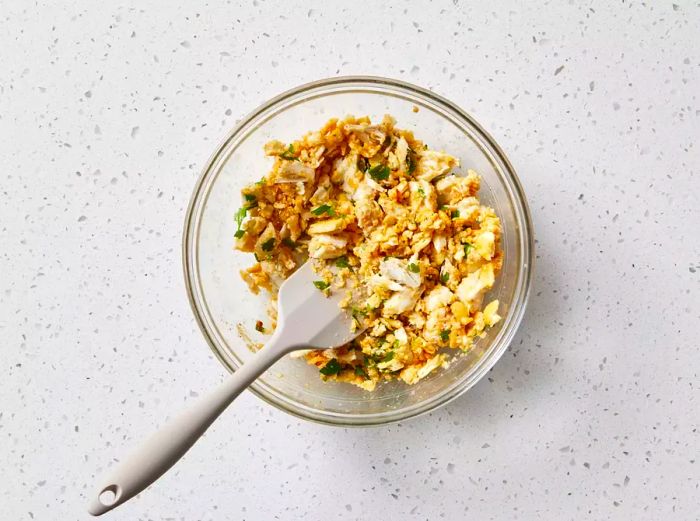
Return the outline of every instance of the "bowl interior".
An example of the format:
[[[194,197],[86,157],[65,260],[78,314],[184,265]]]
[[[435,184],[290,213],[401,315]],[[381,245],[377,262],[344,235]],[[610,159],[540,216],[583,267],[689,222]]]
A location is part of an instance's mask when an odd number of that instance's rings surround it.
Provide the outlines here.
[[[413,386],[392,382],[381,385],[372,394],[348,384],[320,381],[317,369],[298,359],[285,357],[254,384],[253,390],[264,398],[290,412],[312,419],[334,423],[352,424],[375,423],[400,419],[432,408],[472,385],[486,372],[505,348],[520,317],[524,300],[523,265],[527,266],[527,230],[523,223],[524,203],[506,170],[508,165],[489,139],[474,124],[438,98],[410,87],[368,82],[335,82],[282,95],[247,118],[229,137],[213,157],[200,182],[193,198],[185,236],[185,264],[193,308],[207,339],[226,366],[232,370],[253,355],[240,335],[241,330],[255,342],[265,342],[266,336],[255,331],[256,319],[269,324],[265,310],[269,297],[252,295],[237,272],[253,263],[250,255],[232,250],[236,226],[233,216],[240,205],[240,191],[243,186],[266,175],[273,161],[263,155],[263,144],[272,139],[289,142],[309,131],[318,129],[331,117],[369,115],[374,121],[389,113],[396,118],[398,127],[412,130],[432,148],[446,151],[460,158],[460,173],[473,168],[482,175],[481,201],[495,208],[502,221],[503,233],[504,267],[489,297],[501,301],[499,313],[505,318],[466,354],[446,350],[453,355],[449,368],[439,370]]]

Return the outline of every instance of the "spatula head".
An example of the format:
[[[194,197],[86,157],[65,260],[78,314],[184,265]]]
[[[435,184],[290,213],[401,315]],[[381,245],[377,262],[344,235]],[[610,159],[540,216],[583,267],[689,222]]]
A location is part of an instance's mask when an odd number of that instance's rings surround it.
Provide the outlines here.
[[[282,327],[285,337],[292,339],[298,347],[328,348],[337,347],[351,341],[362,332],[362,327],[358,327],[350,313],[339,306],[340,301],[345,297],[346,290],[342,289],[328,292],[321,290],[314,285],[314,281],[318,281],[322,278],[312,270],[311,262],[306,262],[281,285],[278,297],[278,327]]]

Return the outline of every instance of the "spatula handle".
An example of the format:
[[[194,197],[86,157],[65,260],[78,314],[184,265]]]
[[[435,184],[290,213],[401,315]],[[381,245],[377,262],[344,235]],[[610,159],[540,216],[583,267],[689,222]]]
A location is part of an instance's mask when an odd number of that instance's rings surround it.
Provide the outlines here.
[[[111,471],[90,499],[88,510],[94,516],[102,515],[125,502],[146,488],[178,461],[204,433],[213,422],[244,389],[289,350],[274,334],[268,343],[259,352],[225,380],[217,389],[199,398],[187,409],[170,420],[127,457],[122,460]]]

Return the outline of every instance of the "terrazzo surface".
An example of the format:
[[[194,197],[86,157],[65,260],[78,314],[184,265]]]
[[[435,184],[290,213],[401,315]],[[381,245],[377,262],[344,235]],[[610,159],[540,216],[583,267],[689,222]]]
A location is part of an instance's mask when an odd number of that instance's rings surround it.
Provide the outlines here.
[[[323,77],[354,74],[385,75],[425,86],[461,105],[491,132],[512,160],[528,196],[536,231],[536,272],[528,311],[513,344],[489,375],[467,394],[431,414],[396,425],[367,429],[333,428],[300,421],[245,393],[185,459],[148,491],[107,516],[112,520],[423,519],[578,519],[695,520],[700,512],[699,420],[700,137],[700,3],[692,2],[516,2],[471,4],[463,1],[402,3],[216,2],[30,2],[1,0],[0,5],[0,413],[0,520],[84,520],[87,494],[106,467],[172,413],[222,379],[225,373],[200,336],[185,295],[180,254],[183,215],[198,173],[218,142],[245,113],[283,90]]]

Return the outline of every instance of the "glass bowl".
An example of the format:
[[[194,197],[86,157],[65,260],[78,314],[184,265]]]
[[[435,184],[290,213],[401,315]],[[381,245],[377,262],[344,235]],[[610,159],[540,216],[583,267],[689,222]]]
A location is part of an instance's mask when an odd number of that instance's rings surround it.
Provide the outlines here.
[[[533,250],[531,221],[522,188],[504,153],[490,136],[467,114],[453,103],[425,89],[396,80],[377,77],[339,77],[306,84],[284,93],[264,104],[242,120],[212,155],[196,185],[187,213],[183,241],[183,256],[186,285],[194,315],[207,341],[220,361],[232,372],[253,355],[241,335],[254,342],[264,342],[266,337],[254,330],[256,319],[267,320],[265,296],[253,296],[237,272],[251,263],[250,255],[234,251],[235,213],[240,205],[240,191],[243,186],[265,175],[272,164],[263,154],[263,145],[272,138],[288,143],[309,131],[318,129],[331,117],[369,115],[373,121],[388,113],[395,117],[399,128],[410,129],[433,149],[444,150],[461,159],[460,173],[472,168],[482,175],[481,202],[493,207],[502,221],[503,268],[487,298],[499,298],[502,318],[467,354],[450,349],[451,363],[412,386],[396,381],[383,384],[371,393],[346,383],[324,382],[319,378],[318,369],[299,359],[285,357],[251,386],[252,392],[276,407],[302,418],[335,425],[371,425],[398,421],[430,411],[465,392],[487,373],[507,348],[523,316],[530,285]]]

